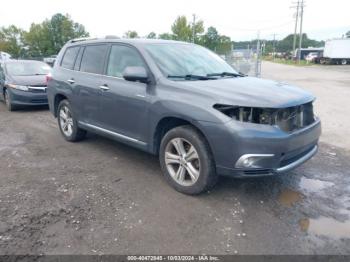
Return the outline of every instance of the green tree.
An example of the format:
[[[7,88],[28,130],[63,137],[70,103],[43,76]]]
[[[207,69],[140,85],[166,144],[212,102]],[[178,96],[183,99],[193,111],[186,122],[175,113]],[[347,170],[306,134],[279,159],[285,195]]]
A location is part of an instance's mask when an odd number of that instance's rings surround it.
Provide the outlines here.
[[[220,35],[218,45],[217,43],[216,52],[219,54],[227,54],[231,51],[232,47],[232,42],[230,38],[230,37],[224,35]]]
[[[187,19],[185,16],[178,16],[177,18],[171,27],[171,29],[174,35],[174,39],[177,40],[183,41],[187,41],[187,42],[191,41],[192,35],[192,33],[191,26],[188,24]]]
[[[13,25],[12,25],[8,27],[4,27],[0,28],[0,50],[6,52],[10,54],[15,58],[17,58],[21,56],[24,50],[23,47],[23,35],[24,31],[21,29]]]
[[[348,31],[347,31],[345,35],[346,35],[346,38],[350,38],[350,30]]]
[[[80,24],[73,21],[68,14],[63,15],[59,13],[52,16],[51,19],[47,19],[41,23],[37,24],[33,23],[30,28],[28,32],[24,33],[24,42],[27,48],[27,55],[32,57],[39,56],[47,56],[57,54],[66,42],[71,39],[89,36],[89,33],[85,30],[84,26]]]
[[[293,34],[290,34],[290,35],[279,41],[278,40],[277,50],[280,52],[288,52],[293,51]],[[304,33],[302,39],[302,48],[313,47],[320,47],[324,46],[324,42],[322,41],[313,40],[308,38],[307,34]],[[296,40],[297,38],[297,43],[299,43],[299,35],[297,35]]]
[[[126,32],[125,31],[124,38],[139,38],[139,36],[137,32],[135,31],[130,30]]]
[[[200,37],[199,35],[203,33],[204,33],[204,22],[201,20],[199,20],[199,21],[194,24],[195,25],[191,24],[192,37],[193,39],[193,27],[194,29],[195,37],[194,41],[195,43],[199,43],[200,41]]]
[[[47,25],[43,23],[39,24],[32,23],[30,28],[29,31],[24,33],[24,41],[26,45],[27,52],[26,53],[26,57],[39,57],[48,55],[55,54],[54,45],[53,47],[52,42],[50,38],[50,34]]]
[[[153,39],[157,38],[157,36],[155,32],[150,32],[147,36],[148,39]]]
[[[158,37],[159,39],[168,40],[173,40],[174,38],[174,36],[172,34],[168,33],[161,33],[163,34],[159,34]]]
[[[50,40],[51,40],[53,49],[55,54],[59,52],[63,45],[69,40],[75,38],[86,37],[90,35],[85,31],[84,26],[80,24],[73,21],[68,14],[64,15],[59,13],[54,15],[53,15],[51,19],[44,21],[43,26],[48,31]]]
[[[218,45],[220,41],[220,36],[216,28],[211,26],[211,27],[208,28],[206,33],[201,37],[200,44],[214,51],[216,51]]]

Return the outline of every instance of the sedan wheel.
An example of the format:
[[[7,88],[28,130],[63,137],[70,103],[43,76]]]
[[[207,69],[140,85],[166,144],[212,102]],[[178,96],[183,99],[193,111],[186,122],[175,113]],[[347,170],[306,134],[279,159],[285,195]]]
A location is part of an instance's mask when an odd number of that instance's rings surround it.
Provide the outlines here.
[[[4,99],[6,106],[9,111],[13,111],[15,110],[14,105],[12,105],[11,99],[7,89],[6,89],[4,93]]]
[[[167,169],[172,178],[179,184],[183,186],[191,186],[197,182],[200,172],[200,160],[197,151],[193,145],[188,141],[182,138],[174,138],[168,142],[165,151],[165,161]]]

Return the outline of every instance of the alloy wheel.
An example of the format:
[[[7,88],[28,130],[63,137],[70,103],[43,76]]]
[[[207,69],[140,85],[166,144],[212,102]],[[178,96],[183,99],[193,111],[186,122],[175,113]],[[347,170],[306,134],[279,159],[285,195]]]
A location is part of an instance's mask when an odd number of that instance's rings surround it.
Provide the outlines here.
[[[73,119],[70,111],[68,107],[64,105],[60,109],[59,115],[60,125],[61,129],[65,136],[69,137],[72,135],[73,131]]]
[[[200,161],[198,153],[195,147],[188,141],[182,138],[175,138],[169,141],[165,149],[165,161],[166,167],[169,173],[174,180],[179,184],[183,186],[191,186],[196,183],[199,177],[200,173]]]

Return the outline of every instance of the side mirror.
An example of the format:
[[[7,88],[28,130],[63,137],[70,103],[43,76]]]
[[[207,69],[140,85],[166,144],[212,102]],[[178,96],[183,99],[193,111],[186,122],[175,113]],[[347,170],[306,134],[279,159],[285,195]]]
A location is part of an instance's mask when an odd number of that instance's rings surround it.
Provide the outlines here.
[[[138,81],[144,83],[148,83],[149,81],[149,77],[147,72],[145,68],[140,66],[128,66],[130,67],[126,67],[123,73],[123,78],[128,81]]]

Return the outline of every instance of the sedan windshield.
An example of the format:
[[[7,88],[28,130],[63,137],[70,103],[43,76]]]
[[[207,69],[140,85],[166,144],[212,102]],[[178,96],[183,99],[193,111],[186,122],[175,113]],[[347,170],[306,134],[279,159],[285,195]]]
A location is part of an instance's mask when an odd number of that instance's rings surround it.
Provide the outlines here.
[[[197,45],[174,43],[165,44],[147,44],[146,47],[147,52],[149,53],[165,76],[174,80],[182,80],[186,79],[197,80],[205,80],[216,79],[219,77],[233,77],[241,75],[220,57],[207,49]]]
[[[23,76],[42,75],[46,75],[51,72],[51,68],[45,63],[37,61],[18,61],[14,62],[11,62],[6,64],[6,69],[8,73],[9,74],[13,76]]]

